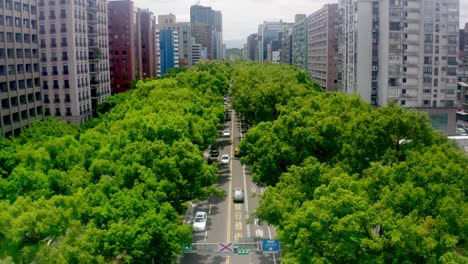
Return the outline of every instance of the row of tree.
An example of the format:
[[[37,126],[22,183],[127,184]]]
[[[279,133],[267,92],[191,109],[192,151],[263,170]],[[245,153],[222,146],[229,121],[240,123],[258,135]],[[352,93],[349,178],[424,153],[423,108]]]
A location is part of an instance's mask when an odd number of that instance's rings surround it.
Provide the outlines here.
[[[466,198],[468,178],[468,159],[452,142],[431,128],[426,115],[391,104],[385,107],[373,108],[359,98],[338,93],[318,93],[316,87],[298,72],[286,66],[277,66],[266,64],[238,63],[232,72],[233,86],[232,91],[233,105],[253,127],[240,144],[241,161],[249,166],[254,179],[257,183],[269,186],[256,212],[257,217],[277,227],[279,239],[284,243],[286,251],[281,260],[285,263],[468,263],[467,253],[468,207]]]
[[[167,78],[137,83],[137,89],[112,97],[98,108],[101,116],[80,127],[59,122],[50,118],[42,122],[36,122],[18,138],[0,140],[0,262],[23,263],[105,263],[120,259],[126,263],[171,263],[180,252],[182,245],[192,242],[191,227],[184,226],[179,216],[184,210],[184,204],[189,200],[203,199],[218,191],[213,187],[219,173],[216,166],[207,164],[203,157],[203,149],[217,138],[217,130],[223,123],[224,116],[223,95],[228,91],[230,70],[229,64],[208,62]]]

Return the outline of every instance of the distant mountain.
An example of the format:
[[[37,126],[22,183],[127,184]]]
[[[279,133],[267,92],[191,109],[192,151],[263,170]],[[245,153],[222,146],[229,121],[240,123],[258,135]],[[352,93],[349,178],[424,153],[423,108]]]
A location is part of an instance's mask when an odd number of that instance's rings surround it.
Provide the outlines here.
[[[245,41],[241,39],[236,39],[232,40],[224,40],[225,45],[226,43],[226,47],[227,49],[234,48],[243,48],[243,46],[245,43]]]

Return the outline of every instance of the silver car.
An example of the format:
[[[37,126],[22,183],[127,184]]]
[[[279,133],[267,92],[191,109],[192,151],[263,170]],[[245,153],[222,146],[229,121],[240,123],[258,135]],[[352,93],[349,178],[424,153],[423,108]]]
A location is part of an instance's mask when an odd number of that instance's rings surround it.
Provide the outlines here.
[[[206,229],[207,218],[207,214],[204,212],[197,212],[194,219],[193,226],[193,231],[205,231]]]
[[[234,191],[233,198],[233,202],[238,202],[243,203],[244,201],[244,193],[242,189],[240,188],[235,188]]]

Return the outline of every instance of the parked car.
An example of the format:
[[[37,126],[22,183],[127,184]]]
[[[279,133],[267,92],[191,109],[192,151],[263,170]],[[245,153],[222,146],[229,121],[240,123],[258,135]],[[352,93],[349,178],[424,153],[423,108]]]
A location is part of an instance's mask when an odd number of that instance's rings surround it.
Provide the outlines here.
[[[230,137],[230,130],[229,129],[225,129],[223,132],[223,136],[226,137]]]
[[[230,163],[229,162],[230,160],[228,155],[226,154],[225,154],[221,156],[220,162],[222,165],[226,165]]]
[[[244,201],[244,193],[242,189],[240,188],[235,188],[234,191],[233,198],[233,202],[239,202],[243,203]]]
[[[207,218],[207,214],[204,212],[197,212],[194,219],[193,226],[193,231],[205,231],[206,229]]]

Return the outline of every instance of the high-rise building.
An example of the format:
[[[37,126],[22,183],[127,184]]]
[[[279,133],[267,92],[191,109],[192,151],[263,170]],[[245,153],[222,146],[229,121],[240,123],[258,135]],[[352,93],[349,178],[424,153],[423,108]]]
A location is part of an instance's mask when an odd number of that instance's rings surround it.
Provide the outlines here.
[[[218,59],[222,58],[223,54],[222,43],[223,45],[222,30],[222,16],[221,11],[212,10],[211,7],[206,7],[198,5],[193,5],[190,9],[191,22],[192,30],[192,37],[194,37],[196,43],[201,44],[202,47],[206,48],[207,54],[207,59]]]
[[[195,42],[195,38],[192,37],[192,42],[191,46],[192,50],[191,52],[192,52],[191,62],[192,66],[196,65],[197,62],[203,59],[201,58],[202,54],[202,46],[199,44]]]
[[[271,42],[277,40],[281,40],[281,35],[279,34],[284,32],[294,24],[290,23],[286,23],[282,21],[278,22],[265,22],[259,25],[258,34],[258,51],[259,55],[258,60],[260,61],[264,61],[272,58],[272,54],[268,53],[268,44],[271,44]],[[275,49],[271,49],[272,52]]]
[[[468,23],[466,23],[464,28],[459,31],[460,38],[459,49],[459,62],[460,60],[458,71],[458,92],[459,108],[461,111],[457,112],[457,122],[462,125],[462,127],[468,129]]]
[[[142,69],[142,77],[144,78],[157,76],[157,70],[156,66],[157,62],[156,50],[157,46],[156,39],[156,19],[153,13],[148,10],[140,10],[141,26],[141,47]]]
[[[337,13],[338,4],[326,4],[319,10],[310,15],[307,20],[308,26],[307,47],[308,60],[306,60],[306,68],[309,72],[312,80],[320,84],[323,90],[329,91],[333,91],[337,89],[337,65],[336,60],[338,44],[337,45],[338,40],[336,31]]]
[[[0,114],[0,136],[10,136],[19,135],[22,129],[29,126],[34,120],[43,120],[43,108],[41,88],[38,43],[38,24],[37,1],[29,0],[24,0],[20,2],[1,1],[0,12],[1,17],[0,30],[0,94],[1,103]]]
[[[296,65],[299,68],[306,70],[308,65],[308,21],[306,16],[296,15],[296,21],[294,25],[291,30],[291,58],[288,64]],[[302,20],[298,19],[302,18]]]
[[[109,21],[109,57],[110,63],[111,85],[113,93],[123,92],[130,89],[131,81],[142,78],[142,59],[140,47],[141,47],[141,22],[139,9],[135,7],[132,1],[128,0],[122,0],[118,1],[111,1],[108,3]]]
[[[191,45],[192,41],[191,25],[189,22],[176,22],[176,16],[172,14],[167,15],[158,15],[158,23],[157,27],[159,30],[168,29],[174,29],[178,31],[179,43],[179,58],[180,56],[179,65],[181,67],[192,67],[191,50],[192,50]]]
[[[110,96],[108,48],[107,15],[106,0],[94,0],[72,3],[66,0],[60,1],[52,1],[38,0],[39,20],[39,33],[41,66],[44,111],[45,115],[50,115],[71,123],[81,123],[91,118],[96,106]]]
[[[110,1],[108,5],[109,13],[109,48],[111,72],[111,85],[113,93],[123,92],[129,89],[132,81],[142,78],[154,78],[157,74],[157,57],[156,53],[158,44],[156,40],[156,20],[152,12],[146,9],[141,9],[135,6],[131,0],[118,0],[116,1]]]
[[[279,34],[281,41],[280,60],[282,64],[292,65],[293,53],[293,28],[291,27],[280,33]]]
[[[428,108],[452,108],[456,105],[459,0],[447,0],[433,1],[429,0],[383,1],[341,0],[339,4],[342,21],[340,39],[340,58],[343,64],[341,69],[342,89],[348,93],[358,93],[366,102],[376,105],[386,105],[392,100],[405,107]]]
[[[158,76],[162,76],[170,69],[175,67],[179,67],[179,44],[178,31],[170,29],[163,29],[158,32],[157,37],[159,41],[159,52],[158,50],[159,58],[159,65]]]
[[[257,34],[252,34],[248,36],[247,41],[247,58],[245,58],[253,61],[258,60],[258,43]]]
[[[221,11],[214,10],[213,13],[213,20],[215,31],[215,55],[217,60],[221,60],[224,58],[223,45],[223,41],[222,20],[222,15]]]
[[[454,134],[457,100],[457,66],[459,30],[459,0],[440,0],[436,1],[426,0],[385,1],[341,0],[339,4],[342,20],[340,39],[339,57],[342,62],[340,78],[340,85],[345,92],[359,94],[365,101],[374,105],[386,105],[390,102],[395,102],[400,105],[406,107],[416,108],[429,114],[433,127],[447,134]]]

